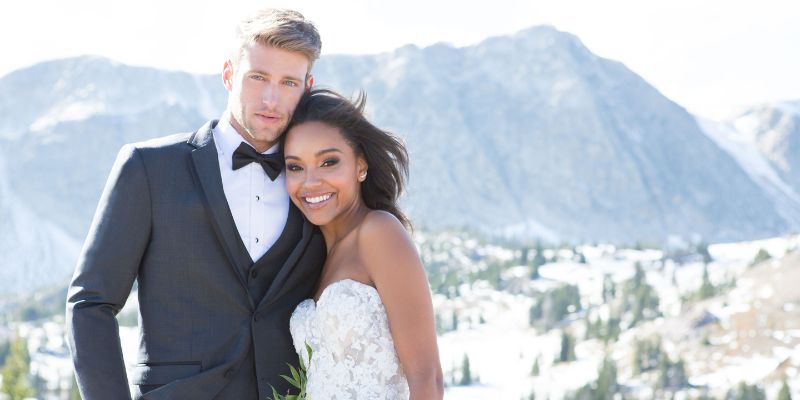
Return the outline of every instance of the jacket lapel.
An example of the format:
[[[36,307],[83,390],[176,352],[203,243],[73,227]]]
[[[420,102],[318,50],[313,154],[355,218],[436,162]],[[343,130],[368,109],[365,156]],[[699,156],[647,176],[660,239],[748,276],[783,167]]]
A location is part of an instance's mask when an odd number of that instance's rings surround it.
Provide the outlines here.
[[[246,251],[242,251],[238,231],[235,225],[223,188],[217,152],[213,137],[212,131],[218,121],[214,120],[207,123],[196,132],[189,140],[189,144],[195,147],[191,154],[196,176],[205,197],[205,204],[210,215],[213,227],[218,238],[222,244],[233,268],[244,289],[248,290],[246,280],[242,273],[247,267],[250,261]]]
[[[257,309],[264,307],[273,302],[290,289],[290,285],[286,285],[286,282],[295,268],[300,258],[307,250],[316,230],[315,226],[304,218],[301,239],[290,254],[286,261],[282,266],[266,294],[259,303]]]

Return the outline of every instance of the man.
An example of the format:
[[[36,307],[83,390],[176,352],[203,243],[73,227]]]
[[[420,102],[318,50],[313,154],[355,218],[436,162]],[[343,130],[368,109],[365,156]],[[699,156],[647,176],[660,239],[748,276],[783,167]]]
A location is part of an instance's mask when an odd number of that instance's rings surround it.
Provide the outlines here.
[[[311,294],[326,254],[322,236],[291,203],[285,189],[278,143],[302,94],[312,86],[311,66],[320,54],[321,42],[315,27],[295,11],[266,9],[242,21],[237,32],[238,46],[223,68],[222,79],[229,93],[227,109],[219,121],[211,121],[192,134],[180,134],[123,147],[113,168],[98,207],[69,290],[67,308],[69,342],[81,395],[86,400],[131,399],[115,316],[123,306],[134,282],[138,281],[141,334],[137,364],[131,376],[135,399],[265,399],[273,386],[285,394],[288,384],[278,376],[288,371],[287,362],[297,363],[288,328],[288,318],[297,304]]]

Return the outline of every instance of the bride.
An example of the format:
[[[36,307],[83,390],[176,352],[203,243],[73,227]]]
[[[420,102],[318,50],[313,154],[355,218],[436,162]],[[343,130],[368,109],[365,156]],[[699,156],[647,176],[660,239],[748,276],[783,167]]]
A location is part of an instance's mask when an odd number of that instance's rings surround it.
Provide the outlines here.
[[[361,96],[353,103],[331,90],[315,89],[305,95],[296,109],[283,146],[286,165],[286,186],[292,201],[312,223],[320,227],[327,246],[327,257],[313,298],[299,304],[290,318],[290,329],[297,352],[308,362],[305,344],[309,343],[313,356],[308,370],[307,395],[312,400],[343,399],[361,400],[384,399],[443,399],[443,385],[430,292],[423,267],[407,230],[411,223],[396,205],[408,171],[407,153],[401,141],[392,135],[373,126],[362,114],[366,98]]]

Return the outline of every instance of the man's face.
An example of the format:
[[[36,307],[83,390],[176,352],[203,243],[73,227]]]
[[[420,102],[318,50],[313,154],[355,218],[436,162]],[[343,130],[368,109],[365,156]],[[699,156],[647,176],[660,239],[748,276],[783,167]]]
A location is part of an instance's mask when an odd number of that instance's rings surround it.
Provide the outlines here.
[[[237,67],[230,61],[226,62],[223,72],[223,81],[229,93],[228,110],[231,115],[231,123],[238,133],[258,151],[263,152],[274,145],[284,131],[301,96],[313,84],[313,79],[309,74],[306,80],[309,61],[303,54],[256,43],[246,47],[243,51]]]

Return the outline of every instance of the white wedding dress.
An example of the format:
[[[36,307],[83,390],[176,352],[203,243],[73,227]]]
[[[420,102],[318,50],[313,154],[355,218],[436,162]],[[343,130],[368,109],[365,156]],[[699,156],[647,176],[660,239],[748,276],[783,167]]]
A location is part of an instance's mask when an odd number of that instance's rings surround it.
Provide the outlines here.
[[[370,286],[348,278],[331,284],[323,290],[317,303],[312,299],[305,300],[298,305],[290,319],[290,327],[295,349],[308,366],[307,396],[311,400],[392,400],[409,398],[409,388],[398,358],[390,332],[386,312],[376,289]],[[310,365],[304,343],[309,344],[312,350]]]

